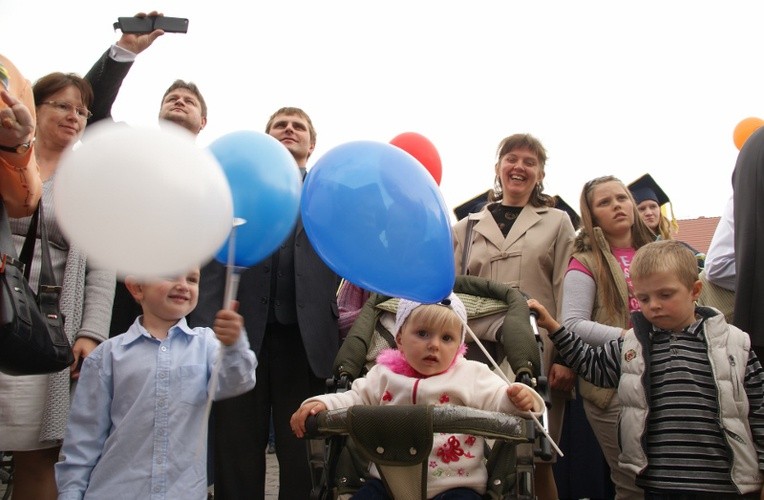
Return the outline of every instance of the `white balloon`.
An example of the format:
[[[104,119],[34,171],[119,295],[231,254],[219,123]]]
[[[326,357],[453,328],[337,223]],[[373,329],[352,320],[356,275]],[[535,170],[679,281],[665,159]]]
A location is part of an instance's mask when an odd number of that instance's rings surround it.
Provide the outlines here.
[[[119,276],[134,275],[144,278],[176,275],[207,261],[223,243],[232,228],[233,208],[231,192],[226,178],[219,164],[209,152],[195,145],[192,135],[180,127],[163,125],[162,129],[142,128],[110,123],[96,125],[87,132],[80,147],[64,155],[57,170],[54,187],[54,204],[56,216],[63,231],[72,243],[83,249],[93,263],[116,271]]]

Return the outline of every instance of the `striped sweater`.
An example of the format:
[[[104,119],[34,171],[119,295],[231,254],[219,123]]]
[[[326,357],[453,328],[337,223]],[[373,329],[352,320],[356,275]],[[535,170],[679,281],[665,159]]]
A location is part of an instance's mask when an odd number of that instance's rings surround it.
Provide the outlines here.
[[[760,489],[761,477],[757,473],[764,465],[764,372],[753,351],[749,350],[741,356],[735,355],[734,345],[724,353],[712,353],[706,335],[716,336],[730,328],[711,309],[700,308],[698,321],[678,334],[653,328],[639,312],[633,316],[637,331],[630,331],[625,342],[620,339],[596,348],[587,345],[573,333],[561,329],[551,336],[564,359],[582,376],[600,386],[618,387],[623,405],[620,430],[622,452],[618,462],[637,471],[637,485],[647,490],[665,492],[743,493]],[[724,380],[730,383],[731,391],[719,391]],[[723,397],[728,399],[725,408],[719,408]],[[710,355],[725,362],[712,363]],[[741,408],[742,418],[734,415]]]

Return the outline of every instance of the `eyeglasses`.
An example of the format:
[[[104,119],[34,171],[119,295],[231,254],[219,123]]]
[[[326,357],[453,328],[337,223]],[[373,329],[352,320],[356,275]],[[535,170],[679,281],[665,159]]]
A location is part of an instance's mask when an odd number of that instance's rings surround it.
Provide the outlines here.
[[[76,106],[71,103],[63,101],[47,101],[40,103],[43,104],[49,105],[51,106],[60,112],[66,114],[70,113],[75,112],[79,118],[89,119],[92,115],[92,112],[83,106]]]

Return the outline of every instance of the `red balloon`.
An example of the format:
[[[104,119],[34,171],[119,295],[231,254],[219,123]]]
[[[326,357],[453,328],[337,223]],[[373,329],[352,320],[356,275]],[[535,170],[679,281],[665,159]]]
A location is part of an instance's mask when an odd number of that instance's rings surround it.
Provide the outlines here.
[[[442,177],[442,168],[440,156],[434,145],[425,137],[420,134],[413,132],[406,132],[398,135],[389,142],[391,144],[409,153],[423,165],[433,177],[437,185],[439,185]]]

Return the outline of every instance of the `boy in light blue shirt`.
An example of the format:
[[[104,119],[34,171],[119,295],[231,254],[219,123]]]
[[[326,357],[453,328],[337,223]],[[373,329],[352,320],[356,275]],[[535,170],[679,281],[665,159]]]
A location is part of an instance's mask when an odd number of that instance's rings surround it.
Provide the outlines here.
[[[213,399],[225,399],[251,390],[255,384],[256,358],[243,331],[243,317],[233,310],[222,310],[217,313],[213,328],[189,328],[184,317],[197,306],[200,272],[196,268],[179,277],[148,282],[126,279],[127,288],[144,311],[128,331],[102,343],[85,359],[74,398],[56,474],[60,500],[91,498],[128,499],[204,499],[207,495],[206,464],[206,403],[211,373],[220,349],[220,367]]]

